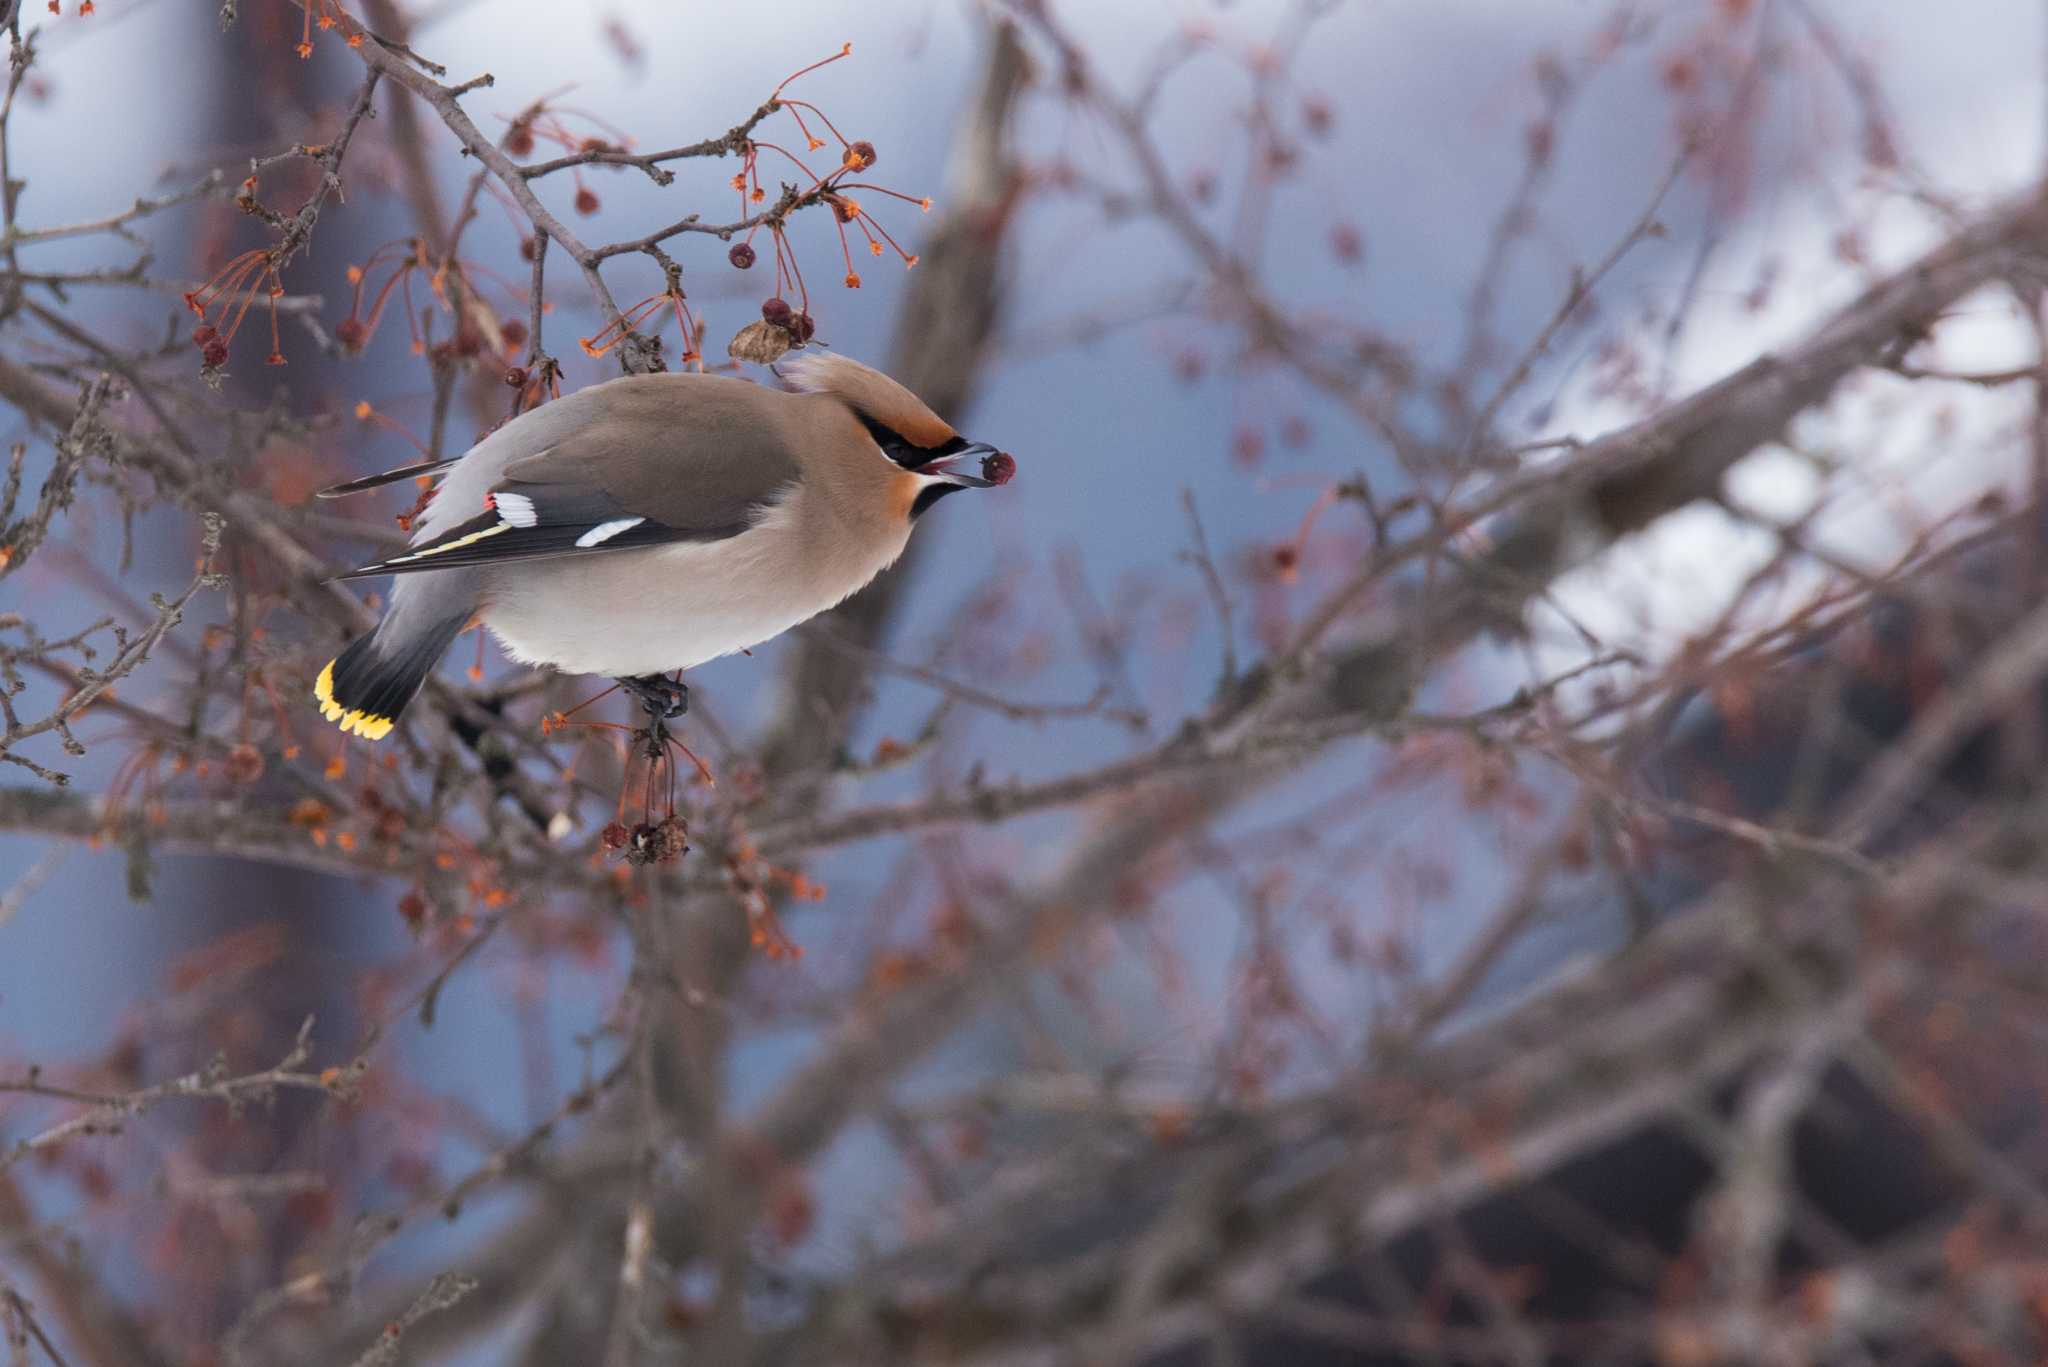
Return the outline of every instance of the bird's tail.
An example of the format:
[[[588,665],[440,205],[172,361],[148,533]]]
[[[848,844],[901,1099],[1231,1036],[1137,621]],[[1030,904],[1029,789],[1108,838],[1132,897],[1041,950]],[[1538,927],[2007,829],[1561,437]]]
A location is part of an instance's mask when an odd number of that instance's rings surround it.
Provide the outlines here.
[[[314,694],[326,719],[363,738],[378,741],[390,732],[398,718],[452,642],[470,621],[472,609],[425,618],[396,604],[376,629],[354,641],[322,669],[315,681]]]

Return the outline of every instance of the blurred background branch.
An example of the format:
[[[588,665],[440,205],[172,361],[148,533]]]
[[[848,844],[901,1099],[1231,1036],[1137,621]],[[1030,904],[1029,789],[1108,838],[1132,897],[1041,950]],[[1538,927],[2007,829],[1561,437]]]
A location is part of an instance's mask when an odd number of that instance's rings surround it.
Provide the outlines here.
[[[2048,1293],[2042,918],[2044,247],[2039,7],[1988,4],[1964,18],[1756,1],[1524,13],[1242,0],[1177,17],[1063,4],[566,13],[516,0],[17,5],[0,3],[11,50],[0,137],[0,1103],[0,1335],[20,1362],[1394,1363],[2039,1361]],[[426,490],[312,505],[335,480],[454,455],[512,415],[623,370],[695,369],[780,381],[738,357],[827,344],[880,363],[953,422],[1017,450],[1015,486],[934,518],[903,562],[821,622],[696,672],[674,857],[627,862],[604,839],[643,777],[605,699],[463,644],[402,730],[374,749],[318,726],[309,674],[374,608],[331,574],[406,537]]]

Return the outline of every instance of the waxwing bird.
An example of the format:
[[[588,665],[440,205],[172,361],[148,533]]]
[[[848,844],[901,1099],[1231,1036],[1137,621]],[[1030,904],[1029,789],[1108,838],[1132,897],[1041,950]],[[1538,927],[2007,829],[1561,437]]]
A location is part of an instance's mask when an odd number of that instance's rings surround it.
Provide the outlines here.
[[[794,392],[699,373],[628,376],[584,389],[513,419],[453,461],[399,470],[323,490],[330,497],[435,470],[442,476],[405,552],[339,577],[399,576],[381,623],[322,668],[313,690],[326,718],[369,740],[385,737],[457,634],[479,619],[518,661],[616,678],[659,720],[685,709],[687,690],[664,675],[761,643],[842,601],[898,558],[921,514],[949,493],[1008,482],[1015,462],[991,446],[966,441],[899,383],[844,356],[816,353],[781,367]]]

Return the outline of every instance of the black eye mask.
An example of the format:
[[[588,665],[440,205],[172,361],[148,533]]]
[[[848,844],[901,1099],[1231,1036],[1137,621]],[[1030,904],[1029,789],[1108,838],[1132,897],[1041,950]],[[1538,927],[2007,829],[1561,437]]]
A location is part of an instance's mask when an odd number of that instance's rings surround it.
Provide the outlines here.
[[[923,447],[916,445],[887,427],[863,415],[861,420],[880,449],[892,460],[904,468],[914,471],[933,461],[962,453],[968,445],[964,438],[956,436],[936,447]]]

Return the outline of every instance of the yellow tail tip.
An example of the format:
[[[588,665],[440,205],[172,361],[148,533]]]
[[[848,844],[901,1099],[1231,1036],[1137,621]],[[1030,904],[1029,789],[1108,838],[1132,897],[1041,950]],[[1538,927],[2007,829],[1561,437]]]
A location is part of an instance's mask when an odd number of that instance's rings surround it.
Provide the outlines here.
[[[343,732],[355,734],[372,741],[381,740],[394,728],[395,719],[366,712],[362,710],[345,708],[333,697],[332,686],[334,661],[330,659],[316,679],[313,692],[325,719],[338,725]]]

